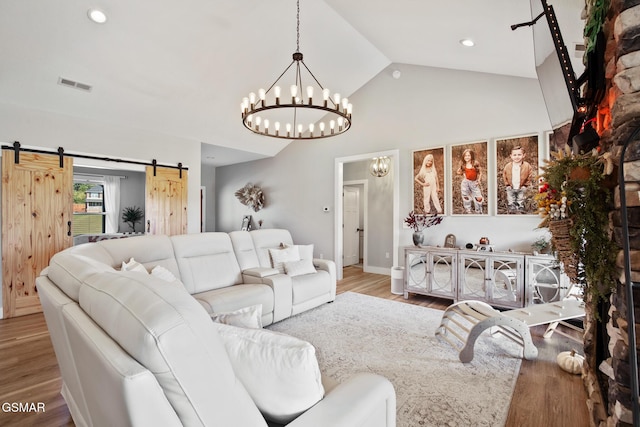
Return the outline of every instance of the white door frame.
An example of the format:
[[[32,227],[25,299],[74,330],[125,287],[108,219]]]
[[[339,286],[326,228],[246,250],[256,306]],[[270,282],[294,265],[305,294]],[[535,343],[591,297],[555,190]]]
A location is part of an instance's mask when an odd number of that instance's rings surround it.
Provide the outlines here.
[[[344,184],[344,164],[354,162],[365,160],[369,160],[375,157],[387,156],[390,157],[393,165],[392,169],[393,173],[393,222],[392,226],[393,240],[393,266],[398,265],[399,225],[399,149],[362,154],[344,157],[335,158],[334,193],[334,259],[336,266],[337,279],[342,279],[343,261],[342,263],[343,251],[343,241],[342,218],[343,211],[342,192],[342,188]],[[365,236],[366,236],[368,228],[365,224]],[[366,244],[364,250],[366,254]]]
[[[364,230],[363,237],[363,250],[361,256],[363,260],[363,271],[367,271],[365,267],[368,267],[368,250],[367,248],[368,240],[368,181],[367,180],[352,180],[348,181],[343,181],[343,187],[348,186],[363,185],[363,190],[360,196],[362,199],[363,213],[362,211],[363,219],[363,226]],[[343,246],[344,244],[344,233],[343,235]]]

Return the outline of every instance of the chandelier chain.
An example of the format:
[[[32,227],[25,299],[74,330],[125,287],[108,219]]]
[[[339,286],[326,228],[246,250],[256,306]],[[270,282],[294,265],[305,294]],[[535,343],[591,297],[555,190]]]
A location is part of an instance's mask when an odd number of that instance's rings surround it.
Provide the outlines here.
[[[297,0],[297,21],[296,32],[297,36],[296,41],[296,52],[300,52],[300,6],[300,2],[301,1]]]

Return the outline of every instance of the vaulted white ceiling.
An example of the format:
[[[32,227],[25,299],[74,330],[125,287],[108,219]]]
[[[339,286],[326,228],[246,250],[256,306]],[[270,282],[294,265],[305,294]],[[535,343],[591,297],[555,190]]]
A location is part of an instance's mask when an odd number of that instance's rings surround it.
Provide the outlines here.
[[[61,0],[4,0],[0,2],[0,102],[183,137],[213,145],[208,153],[216,165],[277,154],[288,142],[253,135],[242,127],[239,106],[242,96],[272,83],[289,63],[296,46],[296,0]],[[307,64],[326,87],[338,89],[344,95],[352,94],[392,62],[493,73],[535,78],[534,54],[531,28],[512,31],[510,25],[531,20],[530,0],[301,0],[300,48]],[[555,0],[554,4],[561,23],[565,9],[573,21],[584,4],[583,0]],[[86,17],[90,6],[103,10],[109,18],[105,24],[96,24]],[[57,84],[61,77],[92,86],[90,93]],[[567,46],[582,42],[579,27],[564,35]],[[465,37],[473,39],[476,46],[467,49],[458,42]]]

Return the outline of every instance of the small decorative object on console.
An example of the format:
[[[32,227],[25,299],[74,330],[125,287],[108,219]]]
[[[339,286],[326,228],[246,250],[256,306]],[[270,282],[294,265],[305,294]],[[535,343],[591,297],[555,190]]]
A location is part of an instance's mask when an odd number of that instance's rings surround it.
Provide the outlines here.
[[[419,215],[414,212],[416,211],[410,211],[408,215],[404,220],[405,224],[414,230],[413,237],[413,241],[415,246],[419,246],[423,243],[424,239],[424,235],[422,234],[422,230],[441,223],[443,219],[443,217],[437,214],[431,215]]]

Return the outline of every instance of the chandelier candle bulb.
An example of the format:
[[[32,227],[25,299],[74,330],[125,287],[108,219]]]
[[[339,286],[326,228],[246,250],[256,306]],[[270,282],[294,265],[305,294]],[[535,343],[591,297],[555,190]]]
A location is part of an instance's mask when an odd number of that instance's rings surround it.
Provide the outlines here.
[[[350,118],[352,114],[352,104],[350,103],[348,103],[347,108],[347,113]]]
[[[281,90],[280,86],[276,86],[274,87],[275,101],[276,105],[280,105],[280,102]]]
[[[280,122],[276,121],[274,124],[275,132],[276,136],[279,136],[280,124]]]
[[[309,124],[309,129],[311,137],[313,137],[314,128],[315,128],[314,124],[312,123]]]
[[[306,139],[315,139],[334,136],[342,133],[350,129],[351,121],[351,106],[346,97],[342,99],[339,93],[332,93],[321,84],[304,62],[299,44],[300,36],[300,1],[297,0],[297,37],[296,50],[292,56],[292,61],[280,76],[266,89],[260,88],[257,93],[251,92],[248,98],[243,98],[241,106],[243,124],[248,130],[261,135],[285,139],[293,138]],[[279,125],[273,127],[278,119],[283,123],[290,122],[287,128],[287,134],[279,133]],[[289,86],[292,101],[282,100],[281,90]],[[325,124],[318,125],[323,118],[330,121],[331,132],[325,132]],[[315,91],[317,99],[322,94],[323,103],[317,100],[315,105],[313,97]],[[305,124],[300,124],[298,118],[305,117]],[[291,76],[291,85],[284,83]],[[269,122],[275,131],[269,132]],[[303,82],[308,82],[313,84],[303,86]],[[262,116],[261,120],[256,119],[258,114]],[[338,128],[334,125],[338,118]],[[269,94],[273,88],[273,96]],[[263,124],[263,131],[259,128]],[[287,120],[284,114],[289,115]],[[307,125],[314,122],[313,126]],[[316,130],[319,126],[320,132]]]
[[[312,86],[307,86],[306,91],[307,89],[308,104],[311,105],[313,104],[312,100],[314,91]]]

